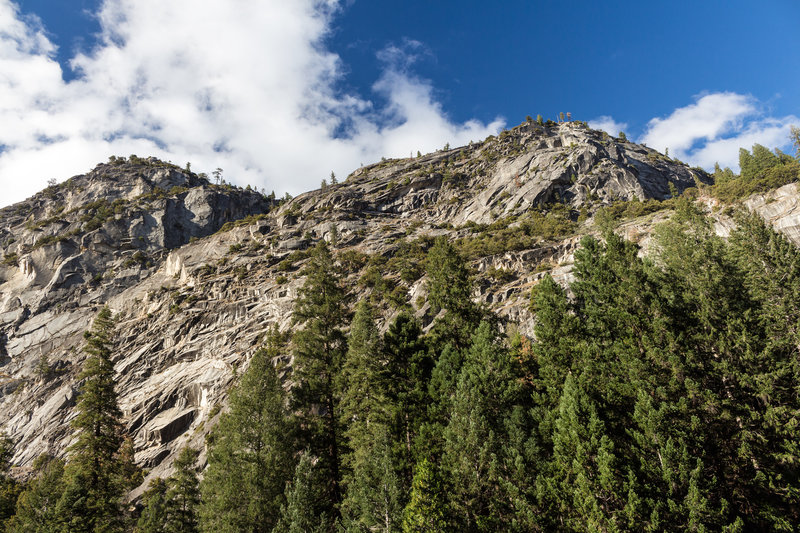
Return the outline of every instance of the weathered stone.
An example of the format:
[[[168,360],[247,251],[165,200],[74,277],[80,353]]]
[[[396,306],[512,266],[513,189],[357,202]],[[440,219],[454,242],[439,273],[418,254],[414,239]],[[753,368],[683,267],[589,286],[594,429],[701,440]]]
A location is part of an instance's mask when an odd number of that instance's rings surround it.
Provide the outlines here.
[[[109,305],[117,318],[114,355],[119,401],[127,429],[134,438],[137,462],[151,470],[148,479],[132,495],[139,495],[152,477],[170,475],[172,459],[186,443],[204,450],[204,439],[223,406],[236,375],[245,369],[269,325],[290,329],[293,302],[302,283],[303,254],[289,254],[322,239],[331,240],[335,229],[337,251],[391,256],[403,238],[469,235],[468,229],[452,229],[468,222],[489,223],[559,200],[579,208],[591,197],[595,206],[618,199],[667,198],[671,184],[680,191],[708,176],[633,143],[621,143],[573,122],[548,128],[527,124],[482,143],[410,159],[393,160],[358,169],[343,183],[301,195],[271,211],[272,204],[257,193],[215,186],[176,168],[160,165],[103,165],[60,186],[51,200],[42,193],[20,204],[0,209],[0,258],[15,254],[18,260],[0,264],[0,427],[18,444],[14,462],[26,467],[43,452],[63,455],[73,436],[70,426],[79,372],[85,359],[82,335],[102,305]],[[501,318],[517,323],[522,333],[532,335],[534,318],[529,309],[529,290],[548,272],[565,287],[573,279],[572,262],[580,235],[559,242],[541,243],[530,249],[480,258],[472,265],[479,274],[475,299],[488,303]],[[800,243],[799,190],[793,185],[750,199],[747,204]],[[624,224],[619,231],[647,248],[650,228],[664,217],[658,214]],[[401,286],[420,317],[427,311],[425,278]],[[108,199],[109,217],[92,223],[97,213],[85,207],[101,199]],[[55,362],[52,377],[40,378],[35,369],[42,355]],[[263,213],[262,220],[218,232],[224,223]],[[356,283],[363,271],[353,271],[348,280],[360,299],[366,295]],[[509,271],[506,281],[491,280],[486,274],[493,269]],[[728,231],[731,222],[719,215],[719,232]],[[590,234],[596,230],[587,220],[577,233]],[[381,323],[384,328],[395,311],[387,311]]]

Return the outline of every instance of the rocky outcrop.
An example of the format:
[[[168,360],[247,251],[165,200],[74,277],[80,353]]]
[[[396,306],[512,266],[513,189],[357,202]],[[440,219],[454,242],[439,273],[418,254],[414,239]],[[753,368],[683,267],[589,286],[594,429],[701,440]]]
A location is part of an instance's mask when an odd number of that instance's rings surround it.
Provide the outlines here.
[[[709,181],[708,175],[700,169],[692,169],[649,148],[608,136],[577,121],[548,126],[525,124],[482,142],[416,158],[386,161],[360,169],[349,176],[346,183],[302,195],[283,209],[285,213],[304,215],[335,209],[355,213],[371,213],[377,215],[412,216],[433,222],[460,225],[467,222],[486,223],[502,217],[520,214],[531,208],[557,202],[579,207],[591,202],[607,203],[617,200],[668,199],[672,187],[678,192]]]
[[[566,238],[532,242],[530,247],[476,258],[472,265],[477,273],[475,297],[531,335],[534,321],[528,304],[530,289],[547,271],[565,285],[571,278],[572,257],[582,235],[594,231],[590,216],[598,208],[618,200],[662,199],[709,179],[702,171],[691,169],[652,150],[594,131],[579,122],[545,126],[526,124],[480,143],[410,159],[386,161],[357,170],[345,181],[276,205],[258,193],[212,184],[192,174],[153,160],[107,164],[0,212],[0,426],[17,444],[14,463],[27,466],[41,453],[63,454],[71,439],[78,374],[83,362],[82,334],[101,305],[109,305],[117,318],[114,362],[126,428],[134,440],[137,461],[150,470],[150,477],[169,475],[173,456],[187,443],[204,450],[205,436],[226,404],[227,391],[259,345],[269,324],[290,328],[293,301],[302,283],[306,250],[321,238],[332,242],[358,298],[373,298],[387,322],[402,304],[425,316],[425,281],[418,263],[425,248],[438,234],[470,240],[475,223],[510,227],[531,210],[546,212],[553,201],[570,205],[575,231]],[[797,189],[789,186],[747,203],[797,240],[800,235],[796,218]],[[621,231],[646,246],[649,229],[665,216],[658,213],[622,225]],[[385,294],[361,280],[369,260],[381,269]]]

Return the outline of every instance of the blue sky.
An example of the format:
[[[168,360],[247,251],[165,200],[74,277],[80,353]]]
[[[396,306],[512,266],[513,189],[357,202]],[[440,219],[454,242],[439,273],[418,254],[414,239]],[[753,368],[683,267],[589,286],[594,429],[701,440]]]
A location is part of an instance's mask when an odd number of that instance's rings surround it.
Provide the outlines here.
[[[603,2],[505,1],[428,2],[387,0],[375,2],[354,2],[334,23],[330,45],[352,69],[348,77],[354,88],[367,88],[381,67],[372,51],[408,38],[421,42],[425,51],[414,70],[441,91],[441,101],[455,120],[479,119],[489,120],[499,113],[513,122],[535,113],[553,116],[564,109],[585,120],[610,114],[640,132],[651,117],[664,116],[691,102],[694,95],[727,91],[756,96],[771,112],[800,115],[800,3],[788,0],[760,3],[740,1]]]
[[[528,114],[555,118],[561,110],[615,134],[622,128],[630,137],[707,168],[716,161],[735,167],[738,147],[759,143],[787,148],[788,125],[800,123],[800,4],[791,0],[756,3],[740,1],[606,2],[571,1],[441,2],[378,0],[242,0],[233,11],[229,0],[72,0],[0,0],[0,204],[5,205],[37,191],[50,176],[59,180],[86,171],[110,155],[155,155],[202,171],[222,166],[229,181],[294,193],[316,187],[333,170],[342,177],[363,163],[468,142],[522,122]]]

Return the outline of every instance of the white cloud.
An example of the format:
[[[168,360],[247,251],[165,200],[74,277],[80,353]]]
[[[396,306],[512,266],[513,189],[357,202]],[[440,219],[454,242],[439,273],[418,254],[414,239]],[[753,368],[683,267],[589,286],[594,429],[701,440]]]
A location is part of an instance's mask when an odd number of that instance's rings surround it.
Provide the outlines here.
[[[497,132],[503,121],[454,123],[444,113],[429,84],[407,71],[422,44],[410,41],[381,53],[386,68],[373,90],[389,99],[386,108],[376,109],[372,102],[334,89],[342,75],[339,57],[321,46],[339,4],[333,0],[235,0],[207,0],[201,3],[189,0],[105,0],[98,14],[102,32],[97,48],[73,58],[71,66],[80,73],[79,78],[64,83],[60,66],[54,59],[55,49],[37,19],[23,18],[12,0],[0,1],[0,183],[0,206],[18,201],[42,188],[48,178],[62,179],[86,171],[110,155],[155,155],[181,165],[190,160],[196,171],[223,167],[228,181],[294,193],[316,187],[333,169],[341,178],[362,163],[437,149],[448,142],[455,146]],[[334,135],[346,124],[347,137]]]
[[[755,144],[760,144],[771,149],[780,148],[788,152],[791,125],[800,123],[800,118],[792,116],[778,118],[765,118],[756,120],[733,132],[733,136],[711,140],[686,155],[687,160],[693,164],[711,170],[716,162],[723,167],[729,167],[738,171],[739,167],[738,160],[740,147],[750,149]]]
[[[758,101],[754,97],[728,92],[707,94],[696,99],[695,103],[675,110],[666,118],[654,118],[649,121],[647,128],[640,141],[662,152],[669,148],[670,155],[710,170],[715,162],[738,170],[738,153],[740,147],[748,148],[757,143],[771,148],[786,147],[789,143],[790,125],[800,123],[800,119],[794,116],[778,117],[765,116]]]
[[[624,132],[627,128],[627,123],[615,121],[611,116],[604,115],[596,118],[589,121],[589,126],[593,129],[601,130],[613,136],[617,136],[620,132]]]

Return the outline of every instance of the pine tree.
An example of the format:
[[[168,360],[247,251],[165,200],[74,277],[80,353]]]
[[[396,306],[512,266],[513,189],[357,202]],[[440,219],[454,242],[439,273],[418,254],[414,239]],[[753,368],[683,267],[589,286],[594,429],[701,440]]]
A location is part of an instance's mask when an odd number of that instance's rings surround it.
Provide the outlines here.
[[[119,453],[123,442],[121,416],[116,397],[113,365],[111,361],[112,337],[114,326],[110,310],[104,306],[95,320],[91,330],[85,333],[86,345],[84,351],[89,355],[80,378],[82,382],[77,406],[78,414],[71,424],[77,431],[77,440],[70,448],[70,458],[65,471],[65,486],[63,494],[57,505],[57,512],[66,530],[78,532],[103,532],[120,531],[122,527],[122,497],[129,481],[119,474],[131,470],[122,463]]]
[[[576,316],[566,296],[565,292],[548,274],[532,289],[531,300],[531,309],[536,315],[535,333],[537,341],[532,348],[534,356],[531,362],[535,367],[527,369],[530,374],[534,376],[536,401],[539,407],[547,411],[554,408],[560,396],[564,380],[572,367],[577,353],[576,347],[581,341]]]
[[[351,327],[342,375],[343,391],[340,402],[340,414],[345,437],[351,450],[343,460],[347,469],[354,470],[358,462],[369,454],[370,442],[370,426],[388,424],[387,387],[385,376],[386,363],[383,357],[381,341],[377,327],[374,321],[372,307],[363,299],[357,306]]]
[[[163,533],[165,530],[165,525],[167,521],[167,501],[166,496],[167,488],[167,484],[165,480],[161,478],[157,478],[152,480],[147,490],[142,497],[143,508],[135,529],[136,533]]]
[[[347,295],[342,286],[338,269],[325,242],[321,241],[312,252],[310,260],[305,270],[306,280],[299,292],[294,311],[294,323],[303,327],[293,334],[293,378],[296,384],[292,392],[294,405],[299,414],[305,438],[312,454],[319,458],[318,470],[322,472],[330,515],[335,515],[342,498],[341,483],[341,461],[342,433],[339,414],[339,402],[341,391],[340,376],[346,345],[343,329],[348,320]]]
[[[343,391],[340,403],[341,422],[348,449],[343,455],[344,482],[346,486],[346,493],[342,504],[343,516],[348,523],[368,529],[378,526],[391,511],[385,509],[383,498],[373,499],[380,494],[387,481],[385,463],[394,477],[388,434],[389,413],[387,396],[388,388],[385,378],[386,363],[380,343],[380,337],[372,315],[372,309],[365,300],[358,304],[351,327],[346,357],[342,374]],[[392,483],[394,492],[398,492],[396,481]]]
[[[402,519],[403,503],[403,489],[393,459],[390,437],[387,427],[382,424],[373,424],[369,429],[369,452],[354,465],[353,473],[348,481],[346,497],[342,504],[343,524],[348,531],[380,531],[386,533],[398,531]]]
[[[777,166],[781,163],[781,159],[778,155],[762,145],[756,143],[752,148],[752,153],[744,148],[740,148],[739,153],[740,176],[743,181],[748,182],[752,182],[763,178],[765,174],[768,170]]]
[[[270,532],[277,521],[284,498],[284,487],[293,474],[296,429],[287,405],[286,395],[272,362],[282,351],[282,338],[274,329],[268,336],[266,346],[255,353],[239,384],[231,391],[229,402],[230,411],[221,415],[219,423],[212,432],[209,439],[208,466],[201,485],[202,501],[200,509],[201,527],[203,531],[226,532],[240,531],[259,532]]]
[[[20,495],[16,503],[16,513],[8,522],[6,531],[17,533],[53,533],[60,531],[59,524],[59,517],[56,512],[56,506],[63,491],[64,461],[48,455],[42,455],[35,460],[33,466],[35,473],[35,478],[31,480]]]
[[[169,533],[194,533],[199,531],[197,517],[200,500],[199,483],[196,467],[199,452],[191,447],[184,447],[173,464],[175,471],[166,481],[167,489],[165,496],[165,525],[164,530]]]
[[[428,383],[428,396],[430,400],[427,406],[427,415],[420,426],[419,449],[418,453],[423,456],[440,457],[444,440],[444,428],[448,425],[460,373],[464,362],[464,353],[447,343],[439,356]]]
[[[684,384],[687,389],[684,395],[695,399],[692,414],[699,421],[693,426],[701,428],[704,472],[703,478],[714,479],[712,507],[720,513],[713,520],[721,527],[736,520],[738,513],[747,514],[755,513],[749,480],[756,476],[758,469],[750,459],[753,444],[763,438],[751,424],[755,397],[748,382],[758,373],[760,354],[765,344],[764,330],[759,326],[759,317],[753,311],[758,307],[746,290],[745,274],[726,250],[725,242],[715,235],[709,221],[689,205],[680,208],[670,223],[658,229],[656,233],[660,259],[672,281],[669,286],[681,300],[682,315],[681,334],[685,348],[681,350]]]
[[[754,515],[745,520],[760,529],[787,530],[786,523],[800,523],[800,512],[794,504],[794,497],[800,489],[800,446],[794,429],[800,425],[800,402],[796,393],[800,388],[800,361],[797,356],[800,343],[800,251],[755,214],[737,216],[738,227],[730,235],[728,253],[743,272],[743,286],[752,300],[756,321],[748,332],[750,350],[738,359],[734,379],[741,393],[735,399],[744,408],[738,419],[739,426],[737,456],[744,464],[740,467],[737,482],[743,498],[752,503]]]
[[[305,451],[297,464],[291,484],[287,482],[285,504],[281,507],[279,520],[272,533],[325,533],[332,530],[334,525],[330,515],[318,510],[329,506],[328,502],[323,501],[328,497],[318,490],[322,485],[318,479],[319,473],[314,464],[311,455]]]
[[[426,269],[428,277],[428,300],[434,313],[438,313],[442,308],[457,314],[468,314],[472,309],[473,305],[471,299],[472,286],[471,277],[465,262],[453,245],[444,237],[438,237],[429,251],[426,260]]]
[[[423,458],[416,467],[412,485],[410,500],[404,510],[402,527],[403,533],[443,533],[449,530],[447,522],[447,509],[440,481],[433,464],[427,459]]]
[[[144,473],[142,469],[135,464],[135,450],[133,438],[127,434],[123,439],[119,452],[117,453],[118,467],[117,474],[121,482],[124,491],[130,491],[141,485],[144,480]]]
[[[9,474],[11,457],[13,456],[14,450],[12,441],[5,434],[0,434],[0,527],[15,513],[15,507],[18,496],[22,488]]]
[[[472,278],[466,262],[452,243],[444,237],[438,237],[426,256],[426,267],[428,295],[428,301],[434,314],[439,314],[441,310],[445,310],[444,315],[438,317],[428,336],[429,347],[436,353],[441,352],[448,343],[460,350],[469,346],[471,337],[481,320],[496,320],[491,314],[474,303],[471,298],[473,289]]]
[[[621,519],[619,515],[627,498],[622,498],[623,493],[612,442],[605,432],[605,426],[593,401],[588,396],[579,380],[568,374],[564,384],[553,435],[553,454],[544,483],[545,499],[554,505],[551,516],[555,521],[553,527],[568,531],[613,531],[619,528]]]
[[[458,378],[458,382],[452,405],[449,422],[444,432],[445,440],[442,462],[447,476],[451,509],[461,522],[464,530],[494,531],[510,523],[513,511],[508,504],[510,499],[506,490],[511,477],[506,460],[511,455],[506,448],[509,444],[508,434],[512,413],[521,401],[520,374],[512,362],[509,352],[502,343],[497,332],[484,321],[475,333]],[[525,454],[515,454],[522,459]]]
[[[402,482],[404,494],[410,490],[416,454],[415,444],[421,428],[427,417],[427,407],[430,403],[428,387],[433,366],[433,361],[425,346],[421,328],[414,316],[407,312],[401,312],[390,325],[384,336],[383,345],[387,360],[386,373],[389,401],[391,434],[398,471],[402,473]]]

